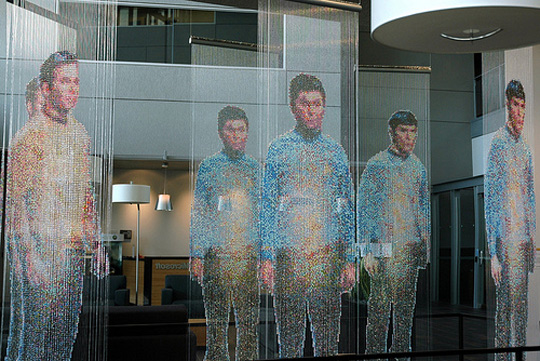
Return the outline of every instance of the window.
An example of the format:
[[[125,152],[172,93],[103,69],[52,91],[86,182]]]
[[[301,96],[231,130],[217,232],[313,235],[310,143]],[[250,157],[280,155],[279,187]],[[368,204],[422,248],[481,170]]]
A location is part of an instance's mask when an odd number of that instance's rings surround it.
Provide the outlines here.
[[[118,7],[118,26],[157,26],[170,25],[175,23],[186,24],[192,23],[203,24],[201,23],[211,24],[215,23],[215,12],[211,11],[206,11],[183,9],[146,8],[142,7]]]

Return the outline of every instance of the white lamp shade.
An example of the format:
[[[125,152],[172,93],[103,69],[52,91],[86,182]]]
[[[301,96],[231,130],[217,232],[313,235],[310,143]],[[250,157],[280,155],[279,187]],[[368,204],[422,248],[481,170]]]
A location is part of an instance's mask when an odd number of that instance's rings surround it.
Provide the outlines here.
[[[130,203],[135,204],[150,203],[150,186],[145,185],[131,184],[117,184],[113,185],[112,196],[112,203]]]
[[[155,210],[162,211],[172,211],[173,209],[171,199],[169,194],[159,194],[157,202],[155,208]]]

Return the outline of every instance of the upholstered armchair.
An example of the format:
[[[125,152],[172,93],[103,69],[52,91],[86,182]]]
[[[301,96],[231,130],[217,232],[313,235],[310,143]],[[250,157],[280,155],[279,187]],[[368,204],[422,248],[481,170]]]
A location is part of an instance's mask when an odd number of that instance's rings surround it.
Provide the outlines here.
[[[129,300],[130,296],[130,290],[126,288],[126,276],[122,275],[109,275],[109,306],[126,306],[130,304]]]
[[[184,304],[188,310],[189,318],[205,318],[205,313],[201,286],[195,281],[191,280],[190,275],[167,275],[165,278],[165,288],[162,289],[162,296],[161,303],[162,305],[173,304]]]

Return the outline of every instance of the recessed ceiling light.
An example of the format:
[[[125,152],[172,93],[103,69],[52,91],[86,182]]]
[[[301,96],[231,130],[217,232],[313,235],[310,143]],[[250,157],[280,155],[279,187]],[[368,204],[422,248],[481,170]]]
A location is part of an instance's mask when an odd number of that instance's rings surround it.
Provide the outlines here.
[[[443,38],[455,41],[477,41],[489,38],[497,34],[503,30],[499,28],[492,31],[484,34],[478,35],[476,35],[472,32],[469,33],[469,36],[464,37],[460,37],[449,35],[451,34],[442,33],[440,34]],[[473,30],[477,30],[475,29],[470,29]]]

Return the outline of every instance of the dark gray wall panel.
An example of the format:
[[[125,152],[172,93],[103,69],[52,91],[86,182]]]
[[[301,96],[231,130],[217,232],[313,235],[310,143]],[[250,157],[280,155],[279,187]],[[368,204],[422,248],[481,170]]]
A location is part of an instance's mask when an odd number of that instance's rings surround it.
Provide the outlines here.
[[[462,123],[470,123],[473,118],[473,99],[472,92],[449,91],[437,90],[432,88],[430,96],[431,98],[431,119],[434,121],[446,121]]]
[[[457,55],[451,54],[431,54],[431,65],[433,70],[431,80],[431,88],[439,90],[461,92],[471,92],[468,96],[472,97],[473,87],[474,61],[473,54],[461,54]]]
[[[470,123],[440,122],[435,121],[431,123],[431,150],[432,184],[438,184],[447,181],[470,177],[472,174],[472,156],[470,132]]]
[[[222,40],[226,40],[246,42],[256,44],[257,42],[257,25],[246,25],[227,24],[223,25],[216,25],[216,38]]]

